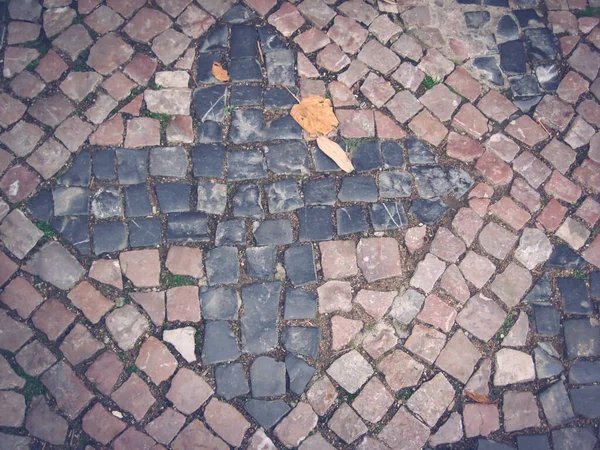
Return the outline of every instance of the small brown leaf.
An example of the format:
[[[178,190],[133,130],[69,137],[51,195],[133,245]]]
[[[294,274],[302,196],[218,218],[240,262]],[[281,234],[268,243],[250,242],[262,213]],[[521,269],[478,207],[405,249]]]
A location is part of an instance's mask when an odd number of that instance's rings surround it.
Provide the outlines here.
[[[354,169],[353,165],[347,155],[345,151],[337,144],[328,138],[323,136],[318,136],[317,141],[318,147],[328,156],[343,170],[348,173],[351,173]]]
[[[465,394],[472,400],[478,403],[486,404],[490,404],[495,403],[491,400],[486,396],[482,394],[479,394],[468,391],[465,391]]]
[[[222,82],[228,82],[229,78],[228,71],[222,67],[222,65],[218,62],[214,62],[212,66],[212,73],[214,77],[218,80]]]
[[[291,115],[301,127],[313,137],[317,136],[326,135],[337,127],[339,123],[334,113],[330,100],[319,96],[311,95],[302,99],[299,104],[293,106],[290,113]]]

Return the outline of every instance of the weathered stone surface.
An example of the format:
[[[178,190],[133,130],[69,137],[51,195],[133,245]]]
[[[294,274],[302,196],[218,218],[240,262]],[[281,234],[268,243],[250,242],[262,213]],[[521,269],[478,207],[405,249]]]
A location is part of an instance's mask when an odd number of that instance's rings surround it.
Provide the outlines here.
[[[496,371],[494,375],[494,385],[499,386],[530,381],[535,380],[535,373],[533,360],[531,356],[525,353],[515,350],[503,348],[496,353]]]
[[[69,426],[67,421],[59,415],[51,410],[42,395],[33,398],[27,418],[26,425],[27,430],[35,437],[51,444],[58,445],[63,445],[65,441]]]
[[[369,363],[355,350],[351,351],[338,358],[327,370],[328,374],[347,391],[354,394],[367,380],[373,374],[373,370]]]
[[[485,437],[500,428],[499,418],[499,414],[497,406],[493,404],[467,403],[463,409],[463,418],[465,433],[467,437],[483,436]]]
[[[60,289],[67,290],[73,287],[85,272],[83,268],[74,256],[70,253],[57,241],[50,241],[43,246],[22,268],[31,273],[54,285]]]
[[[427,426],[422,423],[407,411],[406,407],[401,407],[391,420],[377,436],[391,448],[404,448],[407,450],[417,450],[423,447],[429,437],[430,432]]]
[[[287,417],[278,424],[274,431],[275,435],[289,448],[298,446],[314,428],[317,423],[318,417],[307,403],[300,402],[290,413]]]
[[[84,408],[89,404],[93,397],[71,368],[64,361],[60,361],[42,375],[41,380],[55,398],[58,406],[71,420],[75,420]]]

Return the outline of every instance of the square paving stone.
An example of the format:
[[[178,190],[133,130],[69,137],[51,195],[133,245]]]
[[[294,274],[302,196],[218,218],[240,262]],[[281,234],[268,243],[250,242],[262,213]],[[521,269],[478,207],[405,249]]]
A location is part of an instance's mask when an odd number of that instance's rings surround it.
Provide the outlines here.
[[[404,151],[403,147],[398,143],[394,141],[383,141],[381,144],[381,151],[383,158],[383,166],[386,168],[405,168],[405,163],[403,151]]]
[[[408,149],[408,156],[409,162],[413,165],[436,164],[437,162],[435,154],[431,151],[427,145],[422,141],[413,136],[409,136],[406,140],[406,144]]]
[[[265,150],[268,169],[273,172],[279,174],[287,174],[291,175],[308,174],[309,170],[308,156],[306,146],[303,141],[292,141],[284,143],[267,145]]]
[[[198,83],[209,84],[216,84],[220,82],[213,76],[212,69],[213,63],[217,62],[221,62],[224,58],[224,52],[211,52],[209,53],[199,53],[197,60],[197,66],[196,79]]]
[[[268,81],[269,85],[276,86],[282,85],[291,87],[295,85],[294,55],[292,51],[287,49],[285,50],[277,50],[267,53],[265,57],[266,61]]]
[[[304,199],[307,206],[320,205],[335,205],[337,195],[336,182],[334,178],[321,178],[319,179],[306,180],[303,185]]]
[[[578,357],[589,357],[600,356],[600,324],[596,321],[585,318],[586,319],[564,319],[564,331],[567,355],[570,360]]]
[[[585,281],[571,277],[557,277],[557,284],[563,300],[563,309],[566,314],[577,314],[590,315],[593,311],[592,301],[588,295],[587,288]]]
[[[294,286],[301,286],[314,283],[317,281],[317,276],[312,245],[311,244],[287,248],[284,254],[284,263],[287,276]]]
[[[299,124],[289,115],[287,115],[274,120],[268,125],[266,140],[270,141],[273,140],[301,140],[303,131]]]
[[[527,295],[524,300],[526,302],[538,302],[547,300],[551,297],[552,293],[552,289],[549,278],[546,271],[538,280],[532,289]]]
[[[180,182],[169,183],[159,184],[155,186],[156,193],[161,213],[184,212],[190,210],[190,206],[191,184]]]
[[[229,139],[235,144],[243,144],[257,142],[266,140],[265,137],[265,127],[263,119],[263,111],[259,109],[253,109],[239,110],[237,109],[232,111],[231,122],[229,133]]]
[[[252,26],[239,24],[241,25],[232,25],[231,30],[231,38],[229,42],[230,48],[230,56],[232,59],[241,58],[249,58],[258,57],[258,37],[256,28]]]
[[[26,374],[30,376],[39,376],[49,368],[56,362],[56,358],[50,350],[37,340],[35,340],[25,346],[16,354],[15,359],[16,361]],[[65,338],[60,348],[68,359],[67,352],[69,351],[63,351],[65,346],[65,342],[69,342],[69,336],[75,332],[71,331]],[[82,325],[78,324],[72,330],[88,330]],[[82,339],[81,345],[85,347],[87,343]],[[97,348],[94,352],[98,350]]]
[[[262,89],[260,85],[237,85],[232,87],[230,101],[230,106],[260,106],[262,103]]]
[[[287,355],[285,359],[286,369],[290,382],[290,390],[298,395],[302,395],[313,376],[316,372],[316,369],[301,359],[293,355]]]
[[[264,104],[265,108],[270,109],[288,109],[292,107],[297,103],[293,96],[286,89],[278,87],[270,87],[265,90],[264,99]],[[297,96],[297,89],[290,87],[290,90]]]
[[[381,168],[383,163],[380,148],[379,141],[367,141],[362,143],[355,149],[351,152],[351,159],[356,171],[359,172],[367,172]]]
[[[203,287],[200,292],[200,296],[202,304],[202,315],[204,319],[219,320],[234,320],[238,318],[238,312],[241,302],[240,297],[235,288],[223,287]]]
[[[264,211],[261,204],[261,193],[259,187],[253,184],[245,184],[239,186],[233,197],[232,202],[233,215],[236,217],[248,217],[260,219],[264,217]]]
[[[366,219],[365,211],[361,205],[354,205],[352,206],[344,207],[336,209],[337,227],[337,232],[339,236],[355,233],[364,232],[368,232],[369,228]]]
[[[109,253],[122,250],[127,247],[128,237],[127,228],[125,222],[106,222],[93,225],[93,242],[94,252],[97,256],[103,253]]]
[[[503,71],[512,74],[522,74],[526,72],[526,68],[527,58],[523,44],[520,40],[506,42],[498,45],[498,49],[500,54],[500,65]]]
[[[234,247],[222,246],[224,247],[216,247],[208,252],[205,263],[208,282],[210,285],[225,284],[235,284],[238,282],[239,274],[239,267],[238,250]]]
[[[253,229],[254,237],[258,246],[266,246],[270,245],[274,246],[291,244],[294,240],[292,227],[288,219],[275,219],[271,220],[266,220],[258,222],[254,222]]]
[[[285,349],[295,354],[305,356],[314,360],[318,357],[319,353],[320,337],[320,328],[316,327],[285,327],[282,332],[282,341]]]
[[[550,257],[546,262],[545,266],[549,268],[556,268],[569,269],[581,268],[585,265],[585,261],[579,255],[566,245],[559,244],[555,246]],[[557,205],[561,206],[557,201]],[[559,220],[563,220],[561,216]]]
[[[550,426],[552,427],[573,421],[575,418],[569,398],[563,382],[562,381],[558,381],[539,393],[539,400],[543,408],[547,420]]]
[[[294,289],[288,288],[285,293],[284,320],[305,319],[312,319],[316,316],[317,306],[317,295],[312,292],[300,289]]]
[[[581,387],[571,389],[570,394],[571,400],[573,404],[574,412],[579,415],[589,419],[595,419],[600,417],[600,386],[583,386]]]
[[[162,243],[162,231],[160,218],[138,218],[137,219],[128,221],[129,227],[129,243],[131,247],[136,248],[159,245]]]
[[[277,423],[286,415],[291,408],[282,400],[269,401],[252,399],[245,403],[244,408],[263,428],[268,429],[272,428]]]
[[[534,304],[532,307],[535,321],[536,333],[543,336],[556,336],[560,331],[560,311],[555,306],[547,304]]]
[[[228,95],[227,87],[224,85],[216,85],[218,86],[213,86],[201,88],[194,90],[192,99],[197,120],[201,122],[209,121],[222,122],[225,116],[225,107]]]
[[[123,214],[123,201],[121,191],[117,188],[107,187],[105,188],[101,188],[92,196],[91,205],[91,213],[98,219],[106,219],[114,217],[121,217]]]
[[[556,39],[552,31],[546,28],[536,28],[532,29],[524,30],[525,41],[529,58],[534,64],[545,63],[552,63],[557,55],[558,53],[558,47]]]
[[[450,210],[440,198],[435,198],[433,199],[417,199],[413,201],[409,211],[414,216],[420,221],[431,226],[439,220]]]
[[[572,365],[569,371],[569,384],[588,384],[600,382],[600,361],[592,361],[576,360]]]
[[[286,49],[287,45],[286,44],[277,30],[271,26],[267,26],[258,28],[259,37],[261,45],[261,48],[264,53],[269,53],[277,50]]]
[[[125,209],[125,217],[135,217],[148,216],[153,214],[153,210],[150,201],[150,197],[145,184],[137,184],[124,187]]]
[[[519,450],[550,450],[550,446],[549,444],[548,437],[544,435],[525,435],[523,436],[517,436],[517,446]]]
[[[94,397],[87,389],[83,383],[65,361],[60,361],[42,375],[41,380],[55,398],[59,409],[65,413],[69,419],[74,420],[78,417],[81,412],[90,402]]]
[[[552,433],[552,439],[555,450],[570,450],[574,449],[587,450],[591,450],[596,447],[597,439],[592,428],[588,427],[568,427],[558,430],[554,430]]]
[[[90,184],[91,178],[91,156],[89,150],[83,150],[73,158],[71,167],[61,176],[60,183],[66,186],[77,186],[86,187]]]
[[[29,201],[27,207],[34,219],[40,220],[48,222],[53,214],[53,196],[51,191],[47,189],[42,190]]]
[[[292,179],[285,179],[274,183],[265,185],[265,190],[267,198],[269,212],[273,214],[292,211],[303,207],[304,203],[300,195],[297,182]]]
[[[213,364],[232,361],[236,360],[240,355],[239,345],[231,325],[228,321],[206,321],[205,326],[204,339],[202,349],[202,362],[205,364]]]
[[[257,279],[273,279],[275,275],[277,254],[277,248],[274,246],[267,246],[265,247],[252,247],[246,249],[246,272],[247,276]]]
[[[162,148],[158,147],[150,150],[150,175],[155,176],[182,178],[186,176],[188,164],[188,160],[186,152],[183,147],[168,147]]]
[[[284,395],[286,391],[286,374],[285,363],[269,357],[262,356],[255,359],[250,368],[250,380],[252,395],[253,398],[274,397]]]
[[[60,236],[76,248],[81,253],[84,255],[91,255],[91,246],[89,234],[89,222],[88,217],[82,216],[74,216],[72,217],[55,217],[50,222],[51,226],[55,229]]]
[[[88,189],[75,187],[66,187],[58,186],[53,189],[54,212],[56,216],[75,215],[89,215],[89,198]]]
[[[237,397],[245,395],[249,393],[249,386],[243,366],[239,363],[234,363],[223,366],[218,366],[215,370],[215,377],[217,388],[216,393],[228,400]]]
[[[375,231],[382,231],[407,227],[409,222],[404,209],[404,205],[399,202],[383,202],[369,204],[369,214]]]
[[[233,220],[228,220],[223,222],[219,222],[217,225],[215,240],[215,246],[232,245],[241,245],[246,243],[246,231],[244,219],[235,219]]]
[[[205,182],[199,181],[197,188],[197,209],[210,214],[224,214],[227,204],[227,186],[221,183]]]
[[[234,82],[261,82],[263,79],[261,66],[257,60],[253,58],[245,58],[243,59],[236,59],[231,61],[228,68],[230,79]]]
[[[204,39],[198,50],[200,53],[217,51],[218,50],[227,50],[228,46],[229,33],[228,26],[220,24],[214,27],[211,31]]]
[[[242,286],[242,300],[244,311],[241,321],[242,333],[242,344],[244,351],[254,354],[260,354],[270,351],[278,345],[278,309],[282,287],[280,282],[261,282]]]
[[[200,144],[215,143],[221,143],[223,134],[222,124],[212,121],[206,121],[206,122],[199,124],[197,131],[198,141]]]
[[[224,176],[225,168],[225,150],[222,144],[202,144],[193,148],[192,149],[193,171],[194,177],[220,178],[221,180]]]
[[[183,242],[208,241],[210,237],[208,227],[208,219],[205,213],[199,212],[190,212],[186,213],[179,213],[169,214],[167,218],[167,222],[166,239],[168,243]]]
[[[232,181],[245,180],[261,179],[266,177],[266,164],[262,152],[259,150],[244,150],[228,152],[228,161],[227,165],[228,169],[227,178]]]
[[[42,303],[31,319],[36,328],[45,333],[48,338],[53,341],[57,340],[75,319],[77,314],[66,308],[59,300],[51,299]]]
[[[105,150],[99,150],[92,153],[92,164],[94,177],[102,181],[116,181],[116,154],[115,150],[109,149]]]
[[[323,206],[319,207],[303,208],[297,211],[299,222],[299,241],[316,241],[331,240],[333,237],[333,223],[332,216],[333,208],[328,206]]]
[[[377,186],[375,177],[371,176],[364,177],[360,176],[347,176],[342,179],[340,191],[338,195],[338,199],[343,202],[376,202],[378,197],[377,192]]]
[[[415,179],[415,181],[420,197],[425,198],[431,198],[450,193],[451,187],[448,177],[441,166],[419,166],[411,168],[411,172]]]
[[[412,192],[412,176],[406,172],[392,172],[384,171],[379,174],[379,196],[382,198],[406,198],[411,196]]]
[[[311,150],[312,156],[313,161],[317,172],[337,172],[342,171],[337,164],[317,147],[313,147]],[[344,148],[344,143],[340,141],[341,142],[336,142]]]
[[[138,150],[116,149],[117,165],[117,170],[119,183],[123,185],[127,185],[145,183],[148,171],[147,163],[148,157],[148,151],[144,150]]]

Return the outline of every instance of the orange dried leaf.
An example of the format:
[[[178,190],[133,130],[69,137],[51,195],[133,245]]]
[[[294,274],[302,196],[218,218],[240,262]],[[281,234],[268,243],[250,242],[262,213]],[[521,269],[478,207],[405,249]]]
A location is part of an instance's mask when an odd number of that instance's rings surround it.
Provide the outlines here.
[[[337,144],[328,138],[323,136],[319,136],[317,140],[318,147],[328,156],[343,170],[348,173],[352,172],[354,169],[353,165],[347,155],[345,151]]]
[[[330,100],[319,96],[310,95],[302,99],[299,104],[294,105],[290,113],[293,118],[299,123],[302,128],[312,136],[317,136],[326,135],[337,127],[339,123],[334,113]]]
[[[214,77],[218,80],[222,82],[227,82],[229,81],[229,77],[228,72],[227,70],[223,68],[221,64],[217,62],[214,62],[212,66],[212,73]]]
[[[479,394],[468,391],[465,391],[465,394],[472,400],[478,403],[486,404],[490,404],[495,403],[491,400],[486,396],[482,394]]]

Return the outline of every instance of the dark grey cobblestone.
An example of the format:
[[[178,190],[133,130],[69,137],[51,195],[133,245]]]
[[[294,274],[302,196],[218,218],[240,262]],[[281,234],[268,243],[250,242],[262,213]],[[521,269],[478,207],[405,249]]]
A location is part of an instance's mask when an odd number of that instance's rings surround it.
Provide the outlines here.
[[[235,288],[229,287],[203,287],[200,292],[200,296],[202,303],[202,315],[204,319],[215,320],[234,320],[238,318],[238,310],[241,304],[241,299]]]
[[[129,244],[134,248],[146,247],[158,245],[162,243],[162,232],[160,219],[158,217],[152,218],[145,218],[142,217],[134,219],[128,221],[129,233]]]
[[[221,246],[223,247],[216,247],[208,252],[206,259],[206,271],[209,285],[230,284],[237,284],[239,277],[239,269],[238,252],[237,248],[233,247]]]
[[[311,244],[287,248],[285,254],[285,265],[287,276],[293,285],[297,287],[314,283],[317,281],[317,277],[314,259],[314,254],[312,246]]]
[[[222,396],[229,401],[233,398],[245,395],[249,393],[249,385],[242,365],[238,363],[234,363],[229,365],[219,366],[215,369],[215,376],[217,387],[216,393]]]
[[[244,308],[244,313],[241,318],[242,336],[242,345],[244,352],[255,354],[260,354],[268,352],[277,346],[278,340],[277,323],[278,325],[278,306],[282,288],[280,282],[264,282],[245,285],[242,289],[242,300]]]
[[[269,401],[265,400],[250,399],[245,403],[244,407],[249,414],[263,427],[266,429],[270,429],[284,417],[291,409],[284,401],[280,400]]]
[[[218,321],[206,321],[205,326],[204,339],[202,349],[202,360],[204,364],[213,364],[234,361],[240,356],[240,352],[236,337],[230,324],[228,321],[216,320]]]
[[[337,233],[341,236],[351,234],[353,233],[368,232],[369,229],[365,213],[361,205],[355,205],[338,208],[336,211]]]

